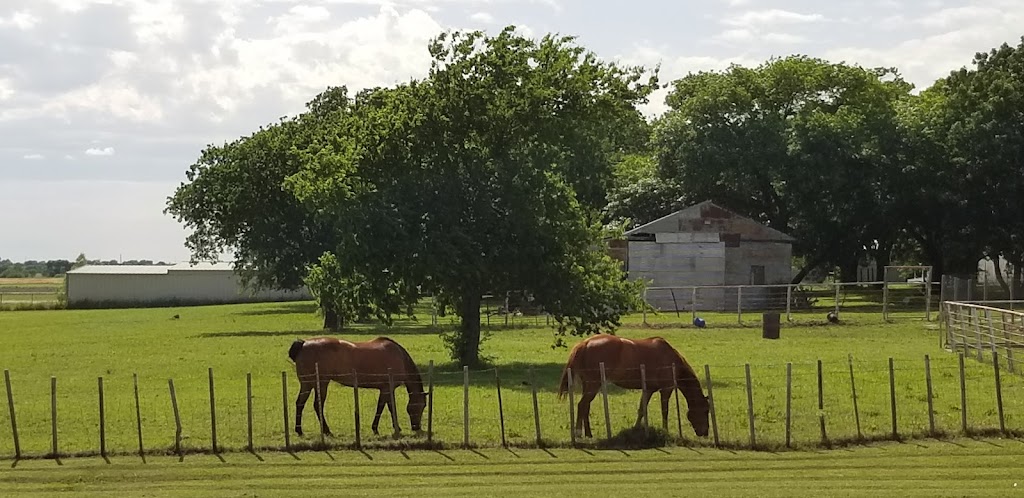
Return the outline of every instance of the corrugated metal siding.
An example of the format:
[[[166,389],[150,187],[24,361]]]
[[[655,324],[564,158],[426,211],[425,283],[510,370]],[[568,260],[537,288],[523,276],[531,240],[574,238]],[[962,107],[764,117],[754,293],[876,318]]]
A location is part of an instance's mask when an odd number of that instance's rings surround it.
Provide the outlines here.
[[[91,303],[127,304],[179,302],[186,303],[205,303],[310,299],[309,293],[304,289],[297,292],[274,290],[262,291],[252,296],[243,290],[236,275],[230,270],[205,270],[198,271],[173,271],[163,274],[68,273],[67,278],[68,305]]]

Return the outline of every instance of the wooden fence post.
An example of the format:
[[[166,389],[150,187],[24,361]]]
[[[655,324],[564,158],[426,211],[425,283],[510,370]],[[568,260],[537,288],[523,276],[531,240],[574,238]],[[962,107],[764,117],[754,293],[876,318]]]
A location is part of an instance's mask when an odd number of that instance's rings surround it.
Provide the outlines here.
[[[246,390],[247,412],[247,429],[248,443],[247,447],[250,452],[254,452],[253,435],[253,418],[252,395],[252,391],[251,372],[247,372],[246,379]]]
[[[428,443],[432,442],[433,430],[432,432],[433,410],[432,411],[434,397],[433,380],[433,373],[434,365],[433,360],[430,360],[428,366],[428,389],[429,393],[428,402],[428,424],[427,439]]]
[[[742,325],[742,286],[737,286],[737,312],[738,324]]]
[[[575,448],[576,442],[576,434],[575,427],[576,418],[574,402],[574,384],[573,373],[571,367],[567,367],[567,382],[568,400],[570,425],[569,423],[571,445]]]
[[[1005,435],[1007,434],[1005,423],[1003,401],[1002,397],[1001,382],[999,364],[999,357],[997,351],[992,351],[992,358],[994,371],[995,389],[997,405],[997,409],[999,420],[1000,432]]]
[[[143,441],[141,410],[138,383],[138,377],[137,373],[133,373],[133,384],[136,418],[136,424],[138,440],[139,454],[145,463],[145,455]]]
[[[693,287],[691,293],[691,322],[696,319],[697,315],[697,291],[698,291],[697,287]]]
[[[286,451],[291,451],[290,444],[290,435],[289,418],[287,386],[287,375],[286,371],[281,371],[283,411],[283,418],[284,428],[283,426],[285,446]]]
[[[541,426],[539,415],[539,410],[538,397],[536,383],[536,378],[532,367],[530,367],[528,372],[530,380],[535,427],[536,442],[539,447],[543,445],[542,439]]]
[[[612,432],[608,401],[606,371],[604,362],[600,362],[599,365],[603,403],[607,439],[612,439]]]
[[[791,314],[792,292],[792,285],[787,284],[786,309],[786,316],[788,322],[792,320]]]
[[[711,420],[714,443],[716,447],[720,445],[719,434],[713,392],[713,384],[709,364],[705,364],[704,369],[705,370],[706,382],[708,390],[709,413]]]
[[[647,390],[646,373],[645,364],[640,364],[641,390],[641,404],[639,414],[642,423],[645,428],[649,426],[647,404],[645,401],[645,397]]]
[[[105,457],[106,455],[105,407],[104,400],[104,391],[103,376],[98,376],[98,397],[99,419],[99,424],[100,454]]]
[[[672,366],[673,397],[675,401],[675,405],[677,418],[678,433],[680,438],[683,438],[681,415],[680,405],[678,389],[677,372],[676,366],[674,363]]]
[[[839,316],[840,310],[840,298],[841,282],[835,282],[834,309],[835,316]]]
[[[896,391],[894,369],[894,362],[892,357],[889,357],[888,362],[889,372],[890,400],[892,424],[892,435],[894,439],[898,439],[897,414]]]
[[[55,376],[51,376],[51,418],[52,440],[52,454],[53,458],[58,458],[59,453],[58,448],[58,433],[57,410],[57,397],[56,393],[57,387],[57,379]]]
[[[787,448],[791,447],[791,425],[792,417],[791,419],[792,389],[792,363],[787,361],[786,370],[786,402],[785,439]]]
[[[746,362],[745,367],[746,393],[747,395],[748,421],[750,444],[751,448],[756,447],[755,428],[754,411],[752,393],[752,385],[750,369],[750,364]]]
[[[929,424],[929,435],[935,435],[935,424],[933,398],[933,389],[930,365],[930,356],[926,353],[925,358],[926,395],[927,400],[927,404]]]
[[[216,427],[217,429],[216,418],[215,397],[214,376],[212,367],[208,367],[209,391],[210,406],[211,418],[211,427],[212,449],[213,453],[218,453],[217,434]]]
[[[502,446],[507,448],[507,443],[506,436],[503,406],[500,377],[498,368],[494,368],[498,404],[500,428]]]
[[[851,386],[853,406],[858,439],[862,439],[863,437],[859,415],[859,411],[857,395],[855,384],[854,364],[853,363],[852,354],[848,354],[849,371],[850,375]]]
[[[819,359],[817,363],[818,408],[819,412],[819,423],[822,443],[827,445],[828,443],[824,410],[823,389],[823,374],[822,361]]]
[[[9,409],[13,440],[15,452],[15,459],[20,459],[21,457],[20,443],[18,434],[14,402],[9,371],[5,369],[4,373],[7,397]]]
[[[353,376],[353,391],[354,413],[355,445],[357,448],[361,448],[361,415],[359,397],[359,382],[357,372],[354,368],[352,372]]]
[[[175,453],[182,456],[181,443],[181,436],[182,430],[181,426],[180,415],[176,398],[176,394],[173,382],[173,379],[168,379],[169,390],[170,394],[173,412],[175,420]]]
[[[464,441],[463,443],[464,447],[468,448],[470,444],[470,421],[469,398],[469,368],[468,365],[464,367],[464,404]]]
[[[964,361],[965,357],[963,352],[958,353],[959,370],[961,413],[961,426],[963,434],[967,434],[968,430],[967,417],[967,402],[966,391],[965,374]]]

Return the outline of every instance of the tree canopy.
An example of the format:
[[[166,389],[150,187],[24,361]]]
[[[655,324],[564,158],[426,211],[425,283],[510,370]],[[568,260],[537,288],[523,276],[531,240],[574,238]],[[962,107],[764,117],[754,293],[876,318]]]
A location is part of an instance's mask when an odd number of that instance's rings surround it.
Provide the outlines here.
[[[707,198],[796,237],[795,260],[803,262],[794,283],[816,268],[838,268],[846,281],[869,256],[880,266],[891,263],[932,264],[938,272],[974,273],[979,257],[1002,257],[1011,263],[1010,283],[1021,285],[1024,253],[1024,43],[976,55],[973,68],[958,70],[917,94],[895,68],[867,68],[797,55],[769,60],[758,66],[692,73],[672,83],[665,114],[649,122],[638,109],[658,86],[658,71],[603,61],[568,37],[526,38],[510,26],[492,36],[476,31],[439,34],[427,47],[433,63],[424,78],[350,94],[344,86],[330,87],[307,104],[306,111],[228,143],[205,148],[167,204],[167,211],[194,231],[186,240],[194,259],[211,259],[229,249],[252,287],[311,288],[330,328],[373,317],[387,324],[427,294],[455,308],[462,324],[446,337],[453,357],[467,365],[479,361],[481,295],[524,291],[557,320],[556,345],[567,335],[615,329],[621,314],[640,305],[641,282],[629,281],[603,246],[625,226],[642,224]]]

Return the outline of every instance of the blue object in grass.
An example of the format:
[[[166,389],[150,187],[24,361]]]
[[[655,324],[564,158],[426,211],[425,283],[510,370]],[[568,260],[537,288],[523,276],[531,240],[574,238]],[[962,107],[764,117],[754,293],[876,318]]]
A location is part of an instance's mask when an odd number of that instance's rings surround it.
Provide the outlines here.
[[[696,327],[700,328],[704,328],[706,325],[706,323],[704,319],[699,317],[695,317],[693,321],[693,323]]]

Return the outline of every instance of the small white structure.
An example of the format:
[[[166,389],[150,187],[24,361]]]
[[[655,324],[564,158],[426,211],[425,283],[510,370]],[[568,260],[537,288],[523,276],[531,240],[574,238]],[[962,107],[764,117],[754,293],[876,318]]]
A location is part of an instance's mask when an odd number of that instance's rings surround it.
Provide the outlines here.
[[[277,290],[265,290],[254,293],[244,288],[231,263],[200,263],[193,266],[188,263],[181,263],[171,266],[87,265],[67,272],[65,281],[68,308],[136,306],[217,304],[230,303],[303,300],[313,299],[307,289],[303,288],[297,291]]]

